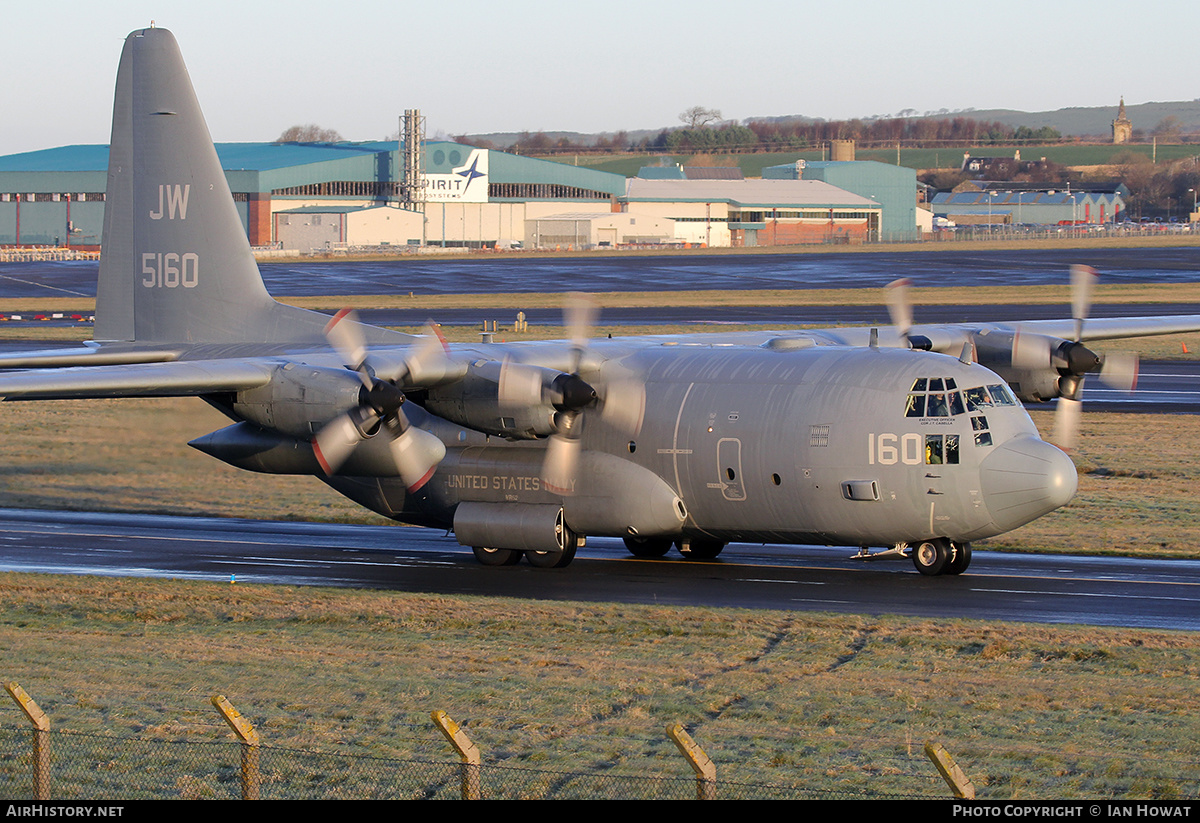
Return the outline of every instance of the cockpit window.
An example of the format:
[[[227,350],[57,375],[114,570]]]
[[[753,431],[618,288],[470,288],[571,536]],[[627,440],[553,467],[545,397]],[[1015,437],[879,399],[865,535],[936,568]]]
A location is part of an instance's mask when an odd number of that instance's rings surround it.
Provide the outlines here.
[[[960,394],[958,391],[953,391],[948,394],[951,415],[959,415],[964,414],[966,410]],[[953,383],[953,380],[948,380],[947,383]]]
[[[987,386],[989,391],[995,404],[1006,406],[1016,406],[1017,402],[1006,385],[1000,384]]]
[[[926,435],[925,442],[925,461],[927,465],[956,464],[960,462],[959,435],[937,435]]]
[[[944,417],[949,416],[949,408],[947,402],[946,395],[941,393],[928,395],[926,412],[926,416],[933,417]],[[941,383],[941,380],[931,382]]]
[[[965,390],[963,394],[966,402],[967,411],[972,412],[992,406],[990,397],[984,387],[978,387]]]
[[[956,381],[952,378],[916,378],[906,400],[905,417],[946,417],[978,412],[999,405],[1016,405],[1016,401],[1006,386],[999,384],[986,387],[981,386],[958,391]]]

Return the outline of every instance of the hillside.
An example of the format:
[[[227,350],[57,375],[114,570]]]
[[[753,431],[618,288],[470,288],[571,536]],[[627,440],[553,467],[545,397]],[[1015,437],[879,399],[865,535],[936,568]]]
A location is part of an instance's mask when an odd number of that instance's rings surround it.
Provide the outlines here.
[[[1066,136],[1107,135],[1111,133],[1111,122],[1116,116],[1117,104],[1107,107],[1082,107],[1035,113],[999,109],[970,111],[962,114],[981,120],[997,121],[1015,127],[1024,125],[1034,129],[1046,126],[1056,129]],[[1127,115],[1132,122],[1135,130],[1143,130],[1148,134],[1167,117],[1178,118],[1183,133],[1200,133],[1200,99],[1188,102],[1151,102],[1126,105]]]
[[[995,121],[1013,127],[1026,126],[1034,130],[1044,127],[1056,128],[1063,136],[1108,136],[1111,132],[1111,122],[1116,117],[1118,100],[1111,106],[1066,108],[1053,111],[1028,112],[1006,109],[982,109],[930,112],[929,118],[967,117],[982,121]],[[1176,117],[1182,134],[1200,134],[1200,98],[1194,101],[1127,103],[1126,110],[1136,132],[1148,135],[1167,117]],[[556,143],[562,138],[579,145],[592,145],[602,137],[611,139],[616,132],[603,132],[591,134],[565,131],[546,131],[546,136]],[[521,137],[519,132],[463,134],[464,142],[487,141],[498,148],[511,145]],[[797,121],[814,122],[822,119],[803,115],[777,115],[746,118],[743,123],[754,121],[781,122]],[[626,139],[636,143],[645,137],[657,135],[662,129],[626,130]],[[677,124],[663,128],[681,128]],[[879,118],[859,118],[870,121]]]

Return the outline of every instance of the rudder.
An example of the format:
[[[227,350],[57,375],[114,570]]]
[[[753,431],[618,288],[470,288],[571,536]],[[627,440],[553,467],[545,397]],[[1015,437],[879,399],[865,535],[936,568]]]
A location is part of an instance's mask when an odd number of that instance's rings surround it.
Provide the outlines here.
[[[211,342],[287,342],[319,337],[320,319],[310,313],[276,303],[267,293],[174,36],[166,28],[135,31],[127,37],[118,70],[112,127],[95,330],[96,341]]]

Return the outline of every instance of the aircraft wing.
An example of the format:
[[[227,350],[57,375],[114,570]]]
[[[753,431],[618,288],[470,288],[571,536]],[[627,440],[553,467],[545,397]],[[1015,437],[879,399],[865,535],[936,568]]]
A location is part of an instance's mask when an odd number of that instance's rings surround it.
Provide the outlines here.
[[[1089,318],[1083,326],[1082,340],[1103,340],[1193,332],[1200,331],[1200,315],[1181,315],[1177,316],[1098,318]],[[998,330],[1031,332],[1066,339],[1075,339],[1075,321],[1068,319],[988,324],[982,327]]]
[[[24,370],[0,374],[0,398],[11,400],[190,396],[251,389],[268,384],[279,363],[269,359],[230,359],[159,363],[140,363],[121,365]]]
[[[167,349],[114,350],[86,344],[78,348],[42,350],[0,354],[0,369],[24,369],[57,368],[80,366],[124,365],[138,363],[152,363],[172,361],[180,356],[180,351]]]

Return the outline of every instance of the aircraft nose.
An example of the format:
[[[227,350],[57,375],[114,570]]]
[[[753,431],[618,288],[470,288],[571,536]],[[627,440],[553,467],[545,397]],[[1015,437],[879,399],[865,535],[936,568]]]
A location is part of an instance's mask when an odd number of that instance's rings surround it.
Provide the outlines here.
[[[1073,463],[1068,455],[1056,447],[1036,437],[1024,436],[1005,441],[983,460],[980,471],[982,491],[987,508],[997,526],[1006,531],[1016,528],[1064,505],[1072,499],[1077,487],[1077,474]]]

